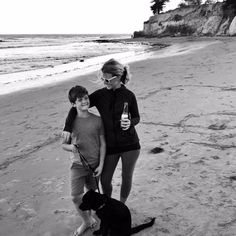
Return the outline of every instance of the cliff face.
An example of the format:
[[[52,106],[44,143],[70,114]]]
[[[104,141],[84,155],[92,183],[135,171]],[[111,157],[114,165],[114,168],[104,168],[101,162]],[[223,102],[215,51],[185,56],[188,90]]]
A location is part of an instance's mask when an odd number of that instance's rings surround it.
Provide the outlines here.
[[[205,5],[206,4],[196,7],[192,7],[180,8],[160,14],[156,14],[150,17],[148,21],[144,22],[144,26],[143,31],[139,31],[134,33],[134,37],[143,36],[147,37],[160,36],[183,36],[187,35],[202,36],[209,36],[232,35],[236,35],[236,25],[235,27],[231,25],[233,17],[224,17],[222,6],[221,2],[213,4]],[[236,22],[235,18],[234,21]]]

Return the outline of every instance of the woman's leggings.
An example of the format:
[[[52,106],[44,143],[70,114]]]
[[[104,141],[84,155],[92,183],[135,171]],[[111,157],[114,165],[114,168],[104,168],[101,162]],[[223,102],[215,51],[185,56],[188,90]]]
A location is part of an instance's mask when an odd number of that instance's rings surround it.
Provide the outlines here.
[[[134,150],[126,152],[115,154],[107,155],[105,158],[104,165],[101,177],[101,182],[102,188],[104,193],[110,197],[111,197],[112,191],[112,178],[119,160],[121,157],[122,165],[122,181],[121,186],[120,197],[123,199],[127,199],[129,195],[131,188],[132,184],[132,180],[134,168],[140,152],[139,148],[138,150]]]

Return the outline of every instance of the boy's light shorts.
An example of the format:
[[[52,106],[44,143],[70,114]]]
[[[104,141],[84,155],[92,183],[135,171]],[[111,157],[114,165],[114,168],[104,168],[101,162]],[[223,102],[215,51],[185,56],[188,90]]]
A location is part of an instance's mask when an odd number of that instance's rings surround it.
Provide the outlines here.
[[[71,167],[71,196],[75,196],[80,195],[84,193],[84,187],[85,187],[89,190],[91,189],[96,190],[97,188],[96,181],[94,177],[93,176],[92,172],[84,168],[83,165],[77,164],[78,163],[73,163]]]

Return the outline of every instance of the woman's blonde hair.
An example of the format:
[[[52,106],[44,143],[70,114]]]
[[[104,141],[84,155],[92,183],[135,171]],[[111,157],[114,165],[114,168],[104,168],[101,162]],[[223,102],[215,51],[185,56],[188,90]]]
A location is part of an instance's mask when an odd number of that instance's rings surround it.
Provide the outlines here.
[[[104,63],[104,64],[101,70],[104,73],[108,73],[113,75],[114,76],[120,76],[120,79],[123,84],[127,84],[128,83],[130,79],[130,75],[128,66],[125,66],[121,64],[121,63],[114,59],[111,59]]]

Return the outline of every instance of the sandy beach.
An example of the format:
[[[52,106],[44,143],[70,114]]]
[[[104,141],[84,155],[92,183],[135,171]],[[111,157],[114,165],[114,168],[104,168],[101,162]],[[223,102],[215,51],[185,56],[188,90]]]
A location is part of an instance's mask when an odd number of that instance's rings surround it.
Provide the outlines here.
[[[132,80],[128,87],[136,94],[139,106],[141,121],[137,128],[142,146],[141,153],[135,170],[132,191],[127,203],[131,211],[133,224],[136,225],[145,221],[150,217],[156,217],[156,222],[153,227],[140,232],[136,236],[236,236],[236,71],[236,38],[203,38],[198,41],[212,41],[210,45],[190,52],[162,58],[154,57],[144,60],[140,60],[129,64],[132,75]],[[93,92],[99,86],[90,79],[95,77],[95,72],[60,83],[0,96],[1,119],[0,124],[0,236],[66,236],[71,234],[81,221],[71,201],[70,195],[69,172],[70,165],[69,156],[60,146],[60,134],[70,105],[67,99],[67,92],[74,84],[80,84],[88,88],[89,92]],[[190,45],[195,39],[169,38],[150,40],[175,45],[176,43]],[[118,198],[120,187],[120,165],[115,173],[113,198]],[[158,153],[151,152],[156,147],[162,148],[164,152]],[[84,235],[92,235],[92,231],[88,230]]]

